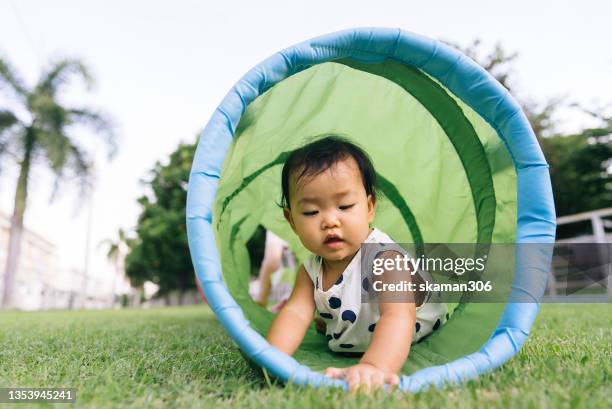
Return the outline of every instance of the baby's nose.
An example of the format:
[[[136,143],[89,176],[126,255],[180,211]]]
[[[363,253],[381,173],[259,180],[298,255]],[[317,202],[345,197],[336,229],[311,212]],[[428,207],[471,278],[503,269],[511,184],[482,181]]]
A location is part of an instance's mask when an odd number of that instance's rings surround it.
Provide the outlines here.
[[[322,224],[322,228],[324,229],[337,226],[340,224],[339,219],[337,212],[331,211],[330,212],[326,212],[323,218]]]

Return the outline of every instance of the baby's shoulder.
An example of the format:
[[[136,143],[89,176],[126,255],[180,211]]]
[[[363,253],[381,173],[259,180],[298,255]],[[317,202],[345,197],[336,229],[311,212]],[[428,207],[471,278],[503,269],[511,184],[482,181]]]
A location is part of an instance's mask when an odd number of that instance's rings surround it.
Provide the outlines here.
[[[303,265],[308,275],[315,284],[316,279],[320,272],[322,264],[322,261],[320,257],[314,254],[310,254],[304,261]]]
[[[395,243],[395,242],[391,237],[391,236],[384,231],[381,230],[377,228],[374,228],[371,237],[374,243],[375,242]]]
[[[406,250],[398,244],[386,233],[376,228],[375,228],[371,234],[365,242],[369,244],[366,247],[366,253],[374,253],[375,256],[385,254],[393,254],[398,253],[405,254]]]

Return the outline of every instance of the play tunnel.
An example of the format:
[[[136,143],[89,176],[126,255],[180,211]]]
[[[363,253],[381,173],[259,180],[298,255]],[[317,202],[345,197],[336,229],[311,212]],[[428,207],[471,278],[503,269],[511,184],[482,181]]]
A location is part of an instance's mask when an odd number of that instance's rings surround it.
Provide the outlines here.
[[[554,243],[555,217],[548,167],[524,113],[505,89],[475,62],[447,45],[398,29],[351,29],[306,41],[279,52],[252,68],[229,92],[214,113],[199,140],[189,183],[187,210],[189,244],[197,278],[214,313],[247,357],[279,379],[310,385],[346,385],[341,381],[328,379],[320,372],[328,366],[343,367],[359,361],[329,351],[325,337],[311,328],[293,358],[271,347],[264,338],[274,315],[252,302],[247,289],[252,269],[246,244],[260,224],[286,240],[300,261],[308,255],[279,209],[282,164],[290,152],[325,135],[338,134],[363,147],[373,160],[381,191],[373,224],[398,242],[420,246],[427,243]],[[401,389],[415,392],[436,385],[468,379],[502,364],[516,353],[528,335],[545,288],[551,256],[546,250],[526,257],[518,254],[511,264],[509,293],[521,292],[523,302],[478,303],[467,297],[449,305],[450,320],[437,331],[413,347],[402,370]]]

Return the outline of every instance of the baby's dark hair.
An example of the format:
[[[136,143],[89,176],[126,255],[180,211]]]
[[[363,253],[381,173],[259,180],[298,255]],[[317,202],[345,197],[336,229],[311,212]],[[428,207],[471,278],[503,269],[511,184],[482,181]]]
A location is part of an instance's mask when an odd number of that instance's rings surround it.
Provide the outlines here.
[[[289,180],[291,173],[298,169],[302,169],[301,173],[296,177],[296,182],[305,177],[310,177],[315,176],[330,168],[336,163],[349,157],[353,158],[357,164],[362,177],[363,184],[367,195],[372,195],[373,200],[376,201],[376,190],[377,186],[375,170],[371,160],[367,153],[359,147],[348,140],[340,136],[331,134],[306,145],[290,153],[283,166],[282,173],[282,196],[280,206],[284,208],[290,208],[289,187]]]

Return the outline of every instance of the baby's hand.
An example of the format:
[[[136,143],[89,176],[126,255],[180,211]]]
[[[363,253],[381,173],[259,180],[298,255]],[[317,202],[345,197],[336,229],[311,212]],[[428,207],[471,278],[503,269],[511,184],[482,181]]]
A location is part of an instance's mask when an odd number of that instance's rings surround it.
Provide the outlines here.
[[[364,363],[345,368],[338,368],[330,367],[326,369],[325,375],[332,378],[343,379],[347,381],[351,392],[363,389],[367,393],[378,388],[383,388],[385,384],[395,385],[399,385],[399,378],[397,374],[393,373],[388,373],[372,365]]]

